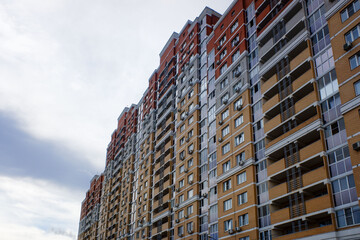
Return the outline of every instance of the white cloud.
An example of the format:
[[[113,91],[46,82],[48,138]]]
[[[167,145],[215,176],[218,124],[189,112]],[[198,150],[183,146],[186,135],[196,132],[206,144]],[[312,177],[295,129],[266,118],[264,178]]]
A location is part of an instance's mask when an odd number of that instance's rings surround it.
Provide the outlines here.
[[[80,213],[81,193],[76,192],[48,182],[27,178],[12,178],[0,176],[0,206],[1,211],[0,220],[0,235],[3,239],[12,240],[24,239],[33,240],[51,239],[62,240],[66,240],[75,239],[77,232]]]
[[[188,18],[194,19],[207,4],[222,13],[231,1],[183,1],[143,0],[129,1],[109,0],[105,1],[89,0],[54,0],[50,1],[36,0],[19,0],[0,2],[0,70],[2,78],[0,82],[0,110],[9,112],[17,117],[23,129],[38,138],[56,142],[66,146],[80,154],[101,171],[104,164],[106,146],[112,131],[116,126],[116,119],[124,107],[138,101],[146,87],[148,79],[159,62],[158,54],[173,31],[180,31]]]

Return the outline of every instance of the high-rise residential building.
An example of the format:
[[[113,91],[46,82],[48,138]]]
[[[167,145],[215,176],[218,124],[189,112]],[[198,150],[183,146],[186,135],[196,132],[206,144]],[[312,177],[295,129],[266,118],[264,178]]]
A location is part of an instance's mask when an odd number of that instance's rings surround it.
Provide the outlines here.
[[[91,182],[91,187],[83,203],[79,228],[79,240],[92,239],[107,240],[130,239],[184,239],[188,240],[229,239],[239,240],[262,239],[360,239],[360,79],[359,75],[360,55],[360,0],[234,0],[222,16],[207,6],[194,21],[187,21],[179,33],[173,33],[160,53],[159,67],[150,75],[148,87],[139,103],[124,109],[118,119],[118,125],[108,146],[104,173]]]

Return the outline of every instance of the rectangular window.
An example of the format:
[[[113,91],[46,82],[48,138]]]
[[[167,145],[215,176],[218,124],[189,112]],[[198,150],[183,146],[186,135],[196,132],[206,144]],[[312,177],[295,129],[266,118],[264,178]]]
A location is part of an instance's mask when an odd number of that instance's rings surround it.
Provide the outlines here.
[[[227,63],[225,63],[225,64],[221,66],[220,70],[220,74],[223,74],[227,69]]]
[[[337,224],[339,228],[349,226],[360,223],[360,210],[359,206],[354,206],[354,207],[342,209],[343,210],[336,211],[336,214]]]
[[[351,70],[352,70],[359,66],[360,64],[360,52],[357,52],[356,54],[349,58],[350,66]]]
[[[360,26],[360,25],[358,25],[352,29],[347,33],[345,35],[345,40],[347,43],[351,43],[352,42],[359,38]]]
[[[244,215],[239,216],[239,226],[241,226],[248,225],[249,223],[248,214],[244,214]]]
[[[241,110],[243,102],[242,99],[242,97],[240,97],[236,102],[235,100],[234,106],[234,110]]]
[[[237,146],[244,142],[244,133],[243,133],[239,134],[239,135],[235,137],[235,146]]]
[[[231,179],[228,180],[223,183],[223,190],[224,192],[230,189],[231,189]]]
[[[225,121],[224,120],[229,116],[229,109],[226,109],[221,115],[221,120]]]
[[[222,147],[222,154],[224,155],[230,151],[230,143],[228,143],[223,146]]]
[[[187,210],[187,215],[191,215],[193,212],[193,205],[192,205],[188,207]]]
[[[181,227],[178,227],[178,236],[182,236],[184,234],[184,230],[183,226],[179,226]]]
[[[243,122],[243,115],[239,116],[239,117],[235,119],[235,125],[234,123],[235,127],[236,128],[242,124]]]
[[[222,137],[225,137],[228,133],[229,135],[229,125],[227,126],[226,127],[222,129]]]
[[[223,104],[227,104],[228,103],[229,95],[230,94],[226,93],[221,97],[221,103]]]
[[[184,195],[180,195],[179,198],[179,203],[185,202],[184,201]]]
[[[225,221],[224,222],[224,231],[226,232],[233,228],[232,225],[232,219],[230,219]]]
[[[237,176],[237,184],[241,184],[245,182],[246,182],[247,178],[246,176],[246,172],[243,172],[238,175]]]
[[[243,193],[238,195],[238,205],[243,205],[241,204],[247,203],[248,199],[247,196],[247,192],[245,192]]]
[[[321,76],[328,72],[328,71],[334,67],[334,63],[333,54],[332,48],[330,48],[328,49],[317,57],[315,59],[315,63],[318,77],[319,76]]]
[[[224,201],[224,211],[230,210],[232,207],[232,199],[227,199],[229,200]]]
[[[245,152],[241,152],[240,154],[236,155],[236,163],[239,165],[245,161]]]
[[[231,33],[233,33],[239,25],[237,19],[236,22],[232,25],[230,31],[231,29]]]
[[[319,90],[321,99],[323,100],[338,91],[339,87],[338,88],[338,83],[336,74],[335,70],[332,70],[332,71],[326,74],[321,78],[318,81]]]
[[[214,106],[210,108],[208,114],[208,120],[210,124],[214,119],[215,121],[215,110],[216,112],[215,106]]]
[[[231,166],[230,160],[226,162],[222,165],[223,167],[223,173],[224,173],[230,170]]]
[[[358,80],[358,81],[354,83],[354,87],[356,96],[359,96],[360,94],[360,80]]]
[[[220,54],[220,60],[221,60],[226,56],[227,52],[226,47]]]
[[[187,197],[189,200],[192,196],[193,198],[193,189],[192,189],[188,191],[187,193]]]
[[[360,9],[360,4],[359,0],[356,0],[354,1],[350,4],[340,13],[342,22],[346,21],[349,18],[356,12]]]
[[[179,188],[183,187],[184,185],[184,180],[183,178],[180,182],[179,180]]]
[[[350,175],[331,182],[334,196],[335,204],[335,206],[338,206],[346,204],[357,201],[357,196],[355,186],[354,178],[352,174]]]
[[[232,63],[234,63],[238,58],[239,60],[240,55],[240,51],[238,49],[232,56]],[[233,76],[234,78],[234,75]]]
[[[224,89],[229,83],[229,82],[228,78],[226,78],[220,82],[220,90]]]
[[[184,210],[182,210],[178,212],[178,219],[180,219],[184,217]]]
[[[226,35],[225,35],[220,39],[219,44],[221,46],[225,43],[226,39]]]

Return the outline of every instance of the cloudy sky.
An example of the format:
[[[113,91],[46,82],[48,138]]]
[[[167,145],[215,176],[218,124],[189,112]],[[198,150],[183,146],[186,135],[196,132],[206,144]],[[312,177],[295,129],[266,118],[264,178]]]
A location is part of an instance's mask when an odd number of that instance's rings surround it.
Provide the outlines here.
[[[0,0],[0,235],[3,240],[33,240],[51,239],[67,240],[76,238],[80,211],[80,205],[93,175],[102,171],[104,167],[105,151],[112,132],[116,126],[116,120],[123,108],[139,101],[147,85],[148,79],[159,63],[159,53],[173,31],[180,31],[187,19],[193,20],[207,5],[222,14],[231,0],[89,0]]]

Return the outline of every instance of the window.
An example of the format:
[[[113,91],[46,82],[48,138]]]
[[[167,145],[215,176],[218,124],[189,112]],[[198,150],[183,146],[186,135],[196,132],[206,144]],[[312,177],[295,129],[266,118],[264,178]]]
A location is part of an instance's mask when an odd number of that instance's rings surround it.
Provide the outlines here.
[[[194,132],[193,129],[189,131],[188,134],[188,138],[190,139],[192,137]]]
[[[226,109],[221,115],[221,120],[224,121],[229,115],[229,109]]]
[[[194,180],[194,176],[195,175],[191,174],[186,178],[188,178],[188,182],[190,185],[190,182]]]
[[[328,158],[330,171],[331,177],[335,177],[335,176],[343,174],[352,170],[352,165],[351,163],[349,150],[348,146],[344,146],[346,147],[339,148],[332,152],[328,153]]]
[[[214,187],[210,189],[210,194],[209,192],[210,198],[211,198],[217,195],[217,186]]]
[[[354,83],[354,87],[356,96],[359,96],[360,94],[360,80],[358,80],[358,81]]]
[[[179,203],[185,202],[184,201],[184,195],[183,194],[179,196]]]
[[[178,236],[182,236],[184,233],[184,228],[185,227],[181,226],[179,227],[178,228]]]
[[[188,233],[192,233],[193,231],[193,222],[189,222],[191,223],[187,223],[187,229]]]
[[[193,198],[193,189],[192,189],[188,191],[187,193],[187,197],[189,200],[192,196]]]
[[[184,217],[184,210],[182,210],[178,212],[178,219],[180,219]]]
[[[315,33],[318,30],[323,26],[326,24],[325,14],[325,10],[324,7],[322,7],[317,10],[308,18],[310,30],[311,34]]]
[[[238,205],[243,205],[241,204],[247,203],[247,192],[245,192],[243,193],[238,195]]]
[[[315,58],[315,62],[317,74],[319,76],[321,76],[326,73],[331,69],[334,67],[334,62],[332,48],[330,48],[328,49],[317,57]]]
[[[221,103],[223,104],[227,104],[229,97],[229,93],[224,94],[221,98]]]
[[[181,167],[180,165],[179,172],[180,174],[184,172],[185,168],[185,166],[183,164]]]
[[[350,56],[349,62],[350,60],[350,66],[351,70],[352,70],[359,66],[360,64],[360,52],[357,52],[356,54],[351,57]]]
[[[346,21],[349,18],[356,12],[360,9],[360,4],[359,0],[356,0],[354,1],[350,4],[340,13],[342,22]]]
[[[239,216],[239,226],[243,226],[249,224],[248,214],[244,214],[244,215]]]
[[[184,179],[183,179],[179,181],[179,188],[180,188],[184,186]]]
[[[318,80],[318,84],[320,93],[320,96],[322,100],[325,99],[331,95],[338,91],[339,87],[338,88],[338,83],[336,74],[335,70],[332,70],[332,71],[326,74],[321,78]]]
[[[189,159],[191,160],[188,160],[188,168],[189,168],[193,166],[193,159]]]
[[[228,180],[223,183],[223,190],[224,192],[230,189],[231,189],[231,179]]]
[[[238,49],[232,56],[232,62],[235,62],[238,58],[239,60],[240,55],[240,51]]]
[[[237,176],[237,184],[241,184],[245,182],[246,182],[247,178],[246,176],[246,172],[243,172],[238,175]]]
[[[249,236],[245,236],[247,237],[242,237],[238,239],[240,240],[250,240]]]
[[[185,129],[185,124],[183,124],[180,128],[180,132],[183,132]]]
[[[232,219],[231,219],[224,221],[224,231],[226,232],[230,230],[231,228],[232,230]]]
[[[223,74],[227,69],[227,63],[226,63],[222,65],[220,69],[220,74]]]
[[[339,206],[345,204],[346,204],[357,201],[357,196],[355,186],[354,178],[352,174],[351,175],[338,179],[332,182],[332,187],[334,196],[335,206]]]
[[[230,170],[231,166],[230,160],[229,160],[222,165],[223,167],[223,173],[224,173]]]
[[[330,38],[328,26],[327,25],[311,37],[312,46],[313,48],[314,56],[318,54],[321,51],[327,46],[330,44]]]
[[[229,125],[227,126],[226,127],[222,129],[222,137],[225,137],[228,133],[229,135]]]
[[[188,111],[191,112],[191,111],[194,107],[194,103],[191,103],[188,107]]]
[[[230,143],[228,143],[223,146],[222,147],[222,154],[224,155],[230,151]]]
[[[225,43],[226,39],[226,35],[225,35],[220,39],[219,44],[221,46]]]
[[[218,232],[218,224],[217,223],[210,226],[210,234],[213,234]],[[209,240],[207,238],[204,239]]]
[[[239,135],[235,137],[235,146],[237,146],[244,142],[244,133],[243,133],[239,134]]]
[[[359,38],[360,26],[360,25],[358,25],[355,27],[347,33],[345,35],[345,41],[348,43],[350,43],[354,41]]]
[[[230,31],[231,29],[231,33],[233,33],[236,29],[238,26],[239,25],[237,19],[236,22],[232,25]]]
[[[191,215],[193,212],[193,205],[192,205],[188,207],[187,208],[187,215]]]
[[[189,125],[193,123],[194,120],[194,116],[192,116],[188,119],[188,123]]]
[[[224,201],[223,205],[224,203],[224,211],[226,211],[232,208],[232,199],[227,199],[229,200]]]
[[[215,106],[214,106],[210,108],[208,114],[208,120],[210,124],[214,119],[215,121],[215,110],[216,112]]]
[[[183,107],[185,104],[185,97],[180,103],[180,107]]]
[[[226,47],[220,54],[220,60],[221,60],[226,56],[227,52]]]
[[[239,41],[239,35],[236,35],[236,38],[235,36],[231,42],[232,47],[236,47],[234,46],[238,45]]]
[[[243,122],[243,115],[240,115],[239,117],[235,119],[235,125],[234,123],[235,127],[236,128],[242,124]]]
[[[241,73],[241,65],[240,64],[236,66],[232,72],[232,78],[234,79],[239,77]]]
[[[243,104],[242,99],[242,97],[240,97],[236,102],[235,100],[234,106],[234,110],[241,109],[242,107],[242,102]]]
[[[354,206],[354,207],[342,209],[343,210],[336,211],[336,214],[337,224],[339,228],[348,226],[360,223],[360,210],[359,206]]]
[[[185,137],[182,137],[180,140],[180,145],[183,145],[185,142]]]
[[[220,82],[220,88],[221,90],[225,88],[229,83],[227,76],[225,79]]]
[[[194,90],[192,89],[188,94],[188,99],[190,99],[193,95],[194,97]]]
[[[241,152],[240,154],[236,155],[236,163],[239,164],[240,164],[240,163],[245,161],[245,152]]]

